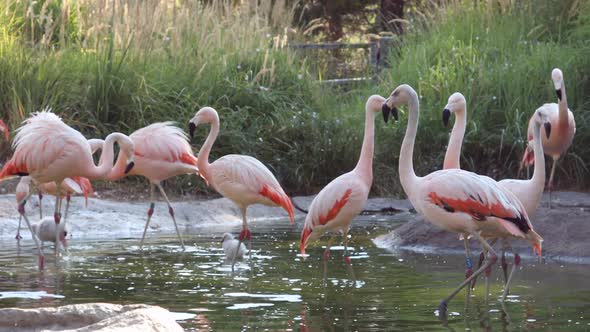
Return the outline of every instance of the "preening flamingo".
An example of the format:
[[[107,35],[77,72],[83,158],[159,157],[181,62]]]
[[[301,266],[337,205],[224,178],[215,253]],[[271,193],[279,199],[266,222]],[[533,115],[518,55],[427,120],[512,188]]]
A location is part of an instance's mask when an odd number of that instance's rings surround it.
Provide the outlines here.
[[[349,229],[353,219],[361,212],[365,205],[372,185],[372,166],[374,150],[374,121],[376,113],[380,112],[385,99],[378,95],[373,95],[366,101],[365,112],[365,123],[364,136],[359,161],[353,170],[338,177],[325,186],[313,200],[310,206],[301,235],[300,249],[302,255],[305,255],[305,249],[309,241],[319,239],[326,231],[337,232],[342,232],[344,239],[345,254],[344,252],[345,262],[350,263],[350,259],[347,255],[347,243]],[[329,257],[330,246],[334,238],[332,237],[329,242],[324,253],[325,259]]]
[[[202,107],[189,122],[189,131],[192,138],[197,125],[211,123],[211,129],[204,144],[199,151],[198,160],[198,166],[200,174],[204,180],[223,196],[228,198],[236,204],[241,211],[243,224],[239,237],[240,242],[251,239],[251,233],[247,224],[247,208],[253,204],[261,204],[269,206],[279,206],[286,210],[292,224],[294,220],[294,215],[292,202],[270,170],[258,160],[250,156],[234,154],[226,155],[216,160],[210,164],[208,160],[211,149],[218,135],[220,123],[217,111],[210,107]],[[235,259],[232,264],[232,269],[235,264]]]
[[[13,145],[14,155],[4,166],[0,173],[0,180],[13,176],[29,176],[38,183],[45,183],[55,181],[57,185],[57,196],[54,217],[55,224],[60,224],[61,186],[65,178],[77,176],[93,179],[104,178],[112,168],[113,152],[115,142],[117,142],[126,155],[128,161],[126,171],[133,169],[133,142],[126,136],[120,133],[112,133],[106,137],[98,167],[94,163],[90,145],[81,133],[63,123],[59,117],[48,109],[43,111],[32,114],[17,131]],[[39,261],[41,269],[44,264],[44,257],[37,240],[33,236],[39,250]],[[23,217],[33,234],[28,218],[24,214],[24,205],[19,205],[19,212]],[[56,231],[56,244],[59,240],[59,235]]]
[[[550,194],[549,203],[549,207],[551,207],[551,192],[553,188],[553,180],[557,162],[560,156],[564,154],[571,145],[576,131],[576,126],[574,116],[568,107],[564,80],[562,71],[558,68],[552,70],[552,79],[558,100],[558,103],[549,103],[545,104],[541,107],[546,109],[551,124],[552,132],[551,137],[542,137],[543,152],[553,158],[553,162],[547,188]],[[528,129],[528,146],[523,157],[522,164],[527,166],[537,161],[531,148],[533,139],[535,116],[534,114],[529,120]]]
[[[542,238],[534,231],[524,208],[515,196],[491,178],[459,169],[449,169],[436,171],[423,177],[416,176],[413,166],[413,153],[419,118],[419,100],[415,90],[408,85],[404,84],[397,87],[383,105],[384,119],[387,121],[390,112],[396,112],[396,107],[406,103],[410,109],[408,124],[400,152],[399,171],[401,184],[410,201],[417,211],[425,216],[428,221],[441,228],[462,234],[466,237],[470,235],[478,239],[489,254],[489,260],[462,283],[448,296],[442,300],[439,309],[440,316],[445,317],[448,303],[458,292],[486,269],[497,261],[497,254],[480,233],[484,233],[488,236],[501,237],[514,237],[523,238],[529,241],[538,255],[541,255],[541,246]]]
[[[87,178],[79,177],[74,177],[72,178],[66,178],[62,184],[62,189],[66,195],[66,204],[64,216],[64,224],[67,220],[71,194],[72,195],[83,195],[85,198],[85,204],[88,205],[88,197],[93,195],[94,191],[90,182]],[[16,197],[17,207],[21,204],[26,204],[26,202],[31,195],[30,186],[32,179],[30,176],[23,176],[17,185],[16,190]],[[37,189],[39,200],[39,205],[40,219],[43,219],[42,206],[42,199],[44,194],[56,196],[57,192],[57,184],[53,182],[39,184],[33,183]],[[93,154],[102,148],[105,140],[99,139],[90,139],[88,142],[91,148]],[[19,221],[16,238],[18,240],[22,238],[19,233],[22,219],[22,216],[19,216]]]
[[[498,181],[499,185],[513,193],[522,204],[530,219],[533,217],[537,209],[542,196],[545,179],[545,164],[543,155],[538,153],[535,157],[536,161],[533,176],[530,180],[508,179]],[[460,168],[460,153],[464,134],[466,127],[466,101],[464,96],[459,93],[454,93],[449,98],[448,102],[443,111],[443,121],[446,126],[451,114],[455,114],[456,119],[453,128],[445,156],[444,163],[444,169],[455,168]],[[541,124],[545,129],[547,137],[550,137],[551,131],[551,125],[549,121],[549,115],[546,108],[540,107],[530,119],[534,120],[533,141],[533,146],[536,151],[542,151],[541,138]],[[508,239],[503,239],[501,266],[504,272],[505,287],[504,298],[507,294],[510,278],[507,274],[507,265],[505,257],[505,250],[508,245],[509,248]],[[473,274],[471,256],[468,238],[464,237],[466,253],[466,267],[467,265],[466,278]],[[511,277],[520,260],[519,255],[515,252],[514,263],[510,275]],[[488,277],[490,272],[489,268],[486,272],[486,289],[488,289]],[[484,257],[483,253],[480,257],[480,267]]]
[[[169,213],[172,219],[183,250],[185,249],[184,243],[176,222],[173,208],[161,184],[164,180],[178,175],[198,173],[197,160],[192,151],[185,133],[171,122],[159,122],[147,126],[132,133],[129,137],[134,142],[135,152],[135,167],[129,172],[125,172],[125,159],[119,156],[114,168],[106,178],[110,180],[116,180],[128,175],[138,175],[146,177],[150,182],[150,206],[147,213],[148,216],[140,244],[142,249],[148,227],[154,211],[154,190],[157,186],[167,203]]]

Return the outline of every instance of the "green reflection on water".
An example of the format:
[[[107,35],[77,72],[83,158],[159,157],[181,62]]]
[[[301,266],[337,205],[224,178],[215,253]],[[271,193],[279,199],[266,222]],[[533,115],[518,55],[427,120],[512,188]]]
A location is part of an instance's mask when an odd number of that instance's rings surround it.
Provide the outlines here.
[[[221,234],[187,235],[188,250],[183,254],[173,237],[151,238],[147,249],[143,253],[138,250],[137,239],[83,241],[75,238],[70,241],[70,255],[56,266],[51,257],[43,274],[36,270],[31,244],[18,248],[5,240],[2,244],[5,250],[0,258],[0,291],[44,291],[65,297],[33,299],[20,298],[0,299],[0,307],[23,307],[52,306],[85,302],[140,303],[160,305],[174,312],[192,314],[179,321],[186,329],[207,330],[289,330],[334,331],[355,330],[366,331],[463,330],[467,329],[496,331],[527,330],[590,330],[590,285],[586,281],[590,266],[561,266],[557,262],[536,266],[534,261],[524,261],[523,269],[517,273],[511,298],[504,309],[497,300],[502,290],[499,271],[495,272],[491,287],[492,295],[489,305],[484,304],[483,279],[466,309],[463,292],[449,305],[449,326],[444,328],[434,313],[439,301],[461,281],[464,271],[461,255],[440,256],[431,254],[393,253],[374,247],[371,238],[392,228],[388,221],[367,223],[359,222],[352,233],[352,272],[343,262],[341,249],[333,248],[330,261],[326,265],[322,260],[322,242],[313,244],[307,252],[312,256],[303,260],[298,255],[298,230],[282,224],[273,228],[266,226],[254,228],[253,257],[239,265],[235,274],[228,265],[223,265],[223,255],[219,241]]]

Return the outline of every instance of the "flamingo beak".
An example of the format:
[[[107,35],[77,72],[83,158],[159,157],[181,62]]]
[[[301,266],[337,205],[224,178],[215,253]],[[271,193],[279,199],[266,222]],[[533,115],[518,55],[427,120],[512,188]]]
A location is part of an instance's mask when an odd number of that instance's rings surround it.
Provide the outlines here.
[[[301,254],[304,258],[305,256],[305,250],[309,238],[312,233],[312,229],[309,227],[304,227],[304,228],[301,235],[301,239],[300,248]]]
[[[561,88],[557,89],[556,90],[556,94],[559,101],[563,100],[562,99],[562,92]]]
[[[551,133],[551,124],[550,122],[546,122],[545,124],[544,122],[544,125],[546,133],[547,138],[549,138]]]
[[[128,163],[125,169],[125,170],[124,174],[128,174],[133,168],[135,164],[134,161],[132,161]]]
[[[451,113],[449,109],[447,108],[446,107],[443,111],[443,121],[445,128],[446,126],[447,128]]]
[[[385,124],[386,123],[387,123],[389,119],[389,115],[391,114],[394,119],[397,120],[398,120],[398,111],[395,107],[391,108],[386,101],[382,106],[382,111]]]
[[[191,138],[195,137],[194,136],[194,131],[195,133],[196,126],[193,122],[189,122],[189,133]]]

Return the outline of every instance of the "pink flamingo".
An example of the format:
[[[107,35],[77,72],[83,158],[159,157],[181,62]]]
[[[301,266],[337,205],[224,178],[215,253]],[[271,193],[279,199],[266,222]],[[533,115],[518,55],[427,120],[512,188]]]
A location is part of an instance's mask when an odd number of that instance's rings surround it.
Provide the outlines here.
[[[201,175],[208,185],[212,185],[215,190],[232,201],[238,206],[242,215],[242,230],[239,236],[240,243],[246,240],[250,241],[251,233],[247,224],[247,208],[253,204],[261,204],[269,206],[279,206],[286,210],[292,224],[294,220],[294,214],[291,199],[287,196],[277,180],[267,167],[258,160],[250,156],[233,154],[223,156],[210,164],[208,160],[212,146],[218,135],[220,123],[217,111],[210,107],[204,107],[199,110],[189,122],[189,131],[192,138],[197,125],[211,123],[211,129],[198,155],[198,167]],[[237,260],[233,259],[232,268]],[[251,241],[249,245],[251,250]]]
[[[553,180],[558,159],[564,154],[571,145],[576,131],[575,119],[573,113],[569,110],[567,102],[563,73],[559,68],[554,68],[551,74],[559,104],[553,103],[547,103],[542,106],[549,115],[552,131],[551,137],[542,137],[543,149],[544,153],[552,157],[553,161],[549,180],[547,186],[550,195],[549,200],[549,206],[551,209],[551,192],[553,188]],[[528,146],[523,157],[522,164],[527,166],[538,161],[534,157],[534,153],[531,149],[533,138],[535,115],[529,119],[528,130]]]
[[[513,193],[522,204],[530,219],[533,217],[539,205],[544,187],[545,175],[545,163],[542,154],[538,154],[534,157],[537,159],[532,178],[528,180],[510,179],[506,179],[499,181],[499,185]],[[451,114],[455,114],[456,118],[449,142],[444,161],[444,169],[460,168],[460,153],[463,139],[466,127],[466,101],[464,96],[460,93],[454,93],[449,98],[448,102],[443,111],[443,121],[446,126]],[[534,120],[533,143],[533,148],[537,151],[542,151],[541,138],[541,125],[544,126],[547,136],[550,137],[551,129],[551,124],[549,120],[549,113],[546,108],[540,107],[530,119]],[[504,272],[505,288],[504,297],[507,295],[508,287],[515,269],[519,265],[520,257],[517,253],[514,253],[514,263],[509,277],[507,274],[507,265],[505,257],[505,250],[508,245],[509,248],[508,239],[503,239],[501,266]],[[465,244],[467,269],[466,274],[467,279],[473,272],[472,268],[471,253],[469,247],[469,238],[463,237]],[[486,272],[486,289],[489,289],[489,274],[492,272],[488,269]],[[480,256],[480,267],[484,258],[483,252]],[[467,287],[467,295],[468,297],[470,287]]]
[[[300,249],[302,255],[305,255],[305,249],[309,242],[319,238],[327,231],[335,232],[340,231],[343,235],[345,252],[344,257],[346,263],[350,264],[350,259],[347,255],[347,247],[348,233],[353,219],[361,212],[365,205],[372,185],[372,165],[374,149],[374,122],[375,114],[380,112],[385,99],[378,95],[373,95],[366,101],[365,114],[365,125],[364,136],[359,161],[353,170],[338,177],[325,186],[313,200],[310,206],[301,235]],[[325,250],[324,254],[325,260],[329,258],[330,247],[334,237],[332,236]]]
[[[169,213],[172,219],[183,250],[185,250],[184,243],[176,222],[173,208],[161,184],[164,180],[178,175],[198,173],[197,160],[192,151],[185,133],[171,122],[158,122],[135,131],[128,137],[133,141],[135,148],[135,167],[129,172],[125,171],[126,166],[124,158],[118,158],[114,168],[107,177],[108,180],[117,180],[127,175],[140,175],[146,177],[150,182],[150,206],[146,215],[148,215],[140,245],[142,249],[148,226],[153,214],[155,205],[154,201],[155,187],[157,187],[167,203]]]
[[[65,178],[77,176],[93,179],[104,178],[112,168],[114,143],[118,143],[120,147],[126,154],[128,161],[126,171],[133,169],[133,142],[126,136],[120,133],[112,133],[106,137],[98,167],[94,163],[90,145],[81,133],[63,123],[59,117],[46,108],[46,110],[32,114],[17,131],[17,134],[13,143],[14,155],[4,166],[0,172],[0,180],[14,176],[24,176],[29,175],[36,183],[45,183],[55,181],[57,185],[57,196],[54,217],[56,224],[60,224],[61,186]],[[42,250],[35,236],[33,236],[39,252],[39,263],[42,269],[44,265],[44,258]],[[33,234],[30,224],[24,212],[24,205],[20,204],[19,211]],[[59,233],[56,232],[56,244],[59,240]]]
[[[9,141],[10,137],[9,131],[8,127],[3,120],[0,120],[0,132],[2,132],[3,133],[6,140],[7,141]]]
[[[541,246],[542,238],[534,231],[524,208],[515,196],[491,178],[459,169],[438,170],[423,177],[416,176],[413,166],[413,151],[419,119],[419,100],[414,89],[405,84],[397,87],[383,105],[383,114],[386,121],[390,112],[396,112],[395,107],[404,104],[408,104],[410,111],[407,129],[400,152],[399,171],[401,184],[413,206],[433,224],[446,230],[459,233],[466,237],[470,235],[478,239],[489,254],[489,260],[456,288],[451,294],[442,300],[439,306],[439,314],[441,318],[446,317],[447,304],[458,292],[486,269],[497,261],[497,254],[480,233],[485,233],[486,236],[523,238],[529,241],[537,254],[541,256]]]

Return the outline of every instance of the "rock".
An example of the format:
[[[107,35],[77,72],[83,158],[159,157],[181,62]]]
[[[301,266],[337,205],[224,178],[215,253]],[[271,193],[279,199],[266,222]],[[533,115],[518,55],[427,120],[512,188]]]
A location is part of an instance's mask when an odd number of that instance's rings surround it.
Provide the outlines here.
[[[532,220],[533,228],[544,238],[543,247],[543,255],[545,259],[588,264],[590,263],[590,235],[590,194],[574,192],[559,192],[553,194],[553,209],[547,209],[548,195],[544,194],[541,204]],[[387,234],[379,236],[373,240],[378,247],[396,250],[402,249],[423,252],[445,252],[464,253],[464,246],[457,233],[448,232],[438,228],[425,220],[421,215],[412,214],[409,221]],[[523,240],[515,240],[511,242],[514,250],[525,257],[534,257],[530,244]],[[471,247],[479,251],[473,253],[474,256],[479,253],[480,245],[475,240],[471,240]],[[498,244],[494,248],[501,248]]]
[[[169,332],[183,332],[182,327],[176,323],[169,311],[160,307],[140,304],[130,305],[121,305],[105,303],[91,303],[87,304],[78,304],[52,308],[20,309],[16,308],[0,309],[0,330],[11,328],[10,331],[52,331],[89,332],[94,331],[107,332],[148,331]]]

